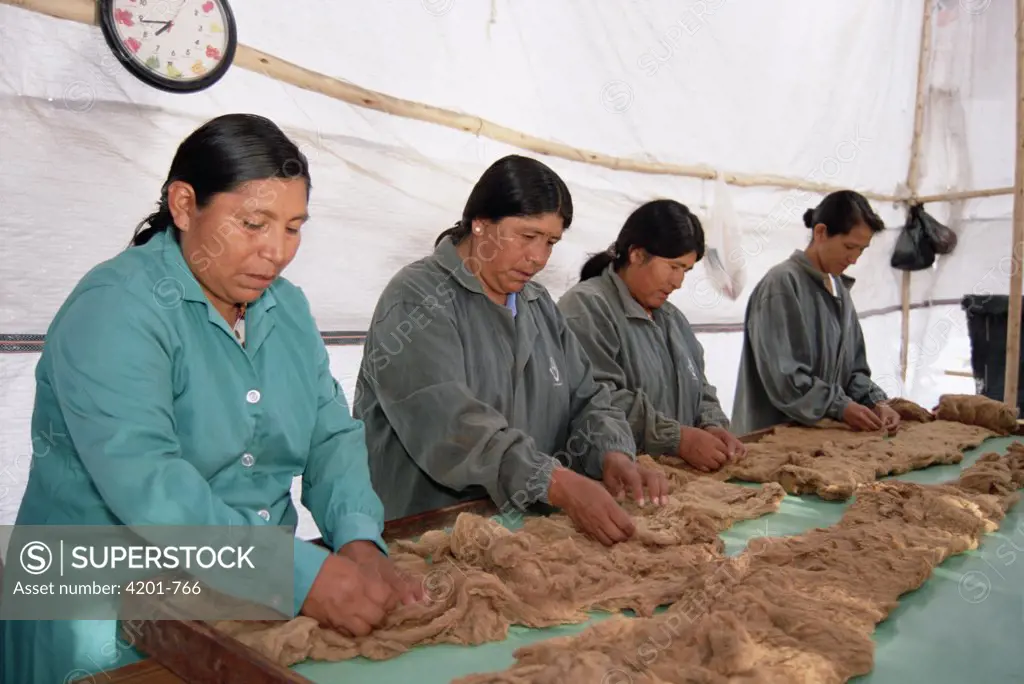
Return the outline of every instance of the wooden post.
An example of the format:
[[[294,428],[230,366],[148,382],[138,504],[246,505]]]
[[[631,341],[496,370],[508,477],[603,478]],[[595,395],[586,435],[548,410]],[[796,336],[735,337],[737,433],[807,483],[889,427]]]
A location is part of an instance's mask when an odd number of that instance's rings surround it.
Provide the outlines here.
[[[926,102],[928,72],[931,50],[932,17],[935,0],[925,0],[921,27],[913,133],[911,143],[911,153],[907,179],[907,186],[911,202],[916,201],[920,177],[920,152]],[[912,275],[911,271],[904,271],[902,276],[901,299],[902,321],[900,356],[901,384],[907,381],[910,326],[911,285]]]
[[[902,275],[901,298],[901,335],[900,358],[901,384],[901,391],[907,380],[908,368],[910,325],[911,280],[912,273],[909,271],[904,271]]]
[[[1010,286],[1006,354],[1006,369],[1004,402],[1013,407],[1017,406],[1022,300],[1022,255],[1024,251],[1024,36],[1021,29],[1024,18],[1024,0],[1017,0],[1016,7],[1017,80],[1016,153],[1013,218],[1013,234],[1011,246],[1012,267],[1010,277]]]

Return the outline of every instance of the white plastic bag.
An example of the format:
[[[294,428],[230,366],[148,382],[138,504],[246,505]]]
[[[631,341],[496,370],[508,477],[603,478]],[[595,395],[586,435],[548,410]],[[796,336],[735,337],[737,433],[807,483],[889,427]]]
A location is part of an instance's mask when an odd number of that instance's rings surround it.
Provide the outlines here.
[[[705,230],[706,249],[703,261],[705,271],[709,280],[716,291],[732,300],[737,300],[743,289],[745,282],[745,257],[741,244],[741,234],[738,217],[733,207],[728,186],[720,173],[714,182],[714,198]]]

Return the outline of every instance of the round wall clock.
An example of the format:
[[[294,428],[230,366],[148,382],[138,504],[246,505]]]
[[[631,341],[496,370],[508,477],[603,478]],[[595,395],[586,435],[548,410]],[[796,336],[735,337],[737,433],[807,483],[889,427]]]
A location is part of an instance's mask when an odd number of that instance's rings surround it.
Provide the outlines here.
[[[231,65],[237,45],[237,30],[234,17],[227,0],[98,0],[100,23],[106,42],[128,71],[147,84],[165,91],[183,93],[200,91],[211,86],[220,79]]]

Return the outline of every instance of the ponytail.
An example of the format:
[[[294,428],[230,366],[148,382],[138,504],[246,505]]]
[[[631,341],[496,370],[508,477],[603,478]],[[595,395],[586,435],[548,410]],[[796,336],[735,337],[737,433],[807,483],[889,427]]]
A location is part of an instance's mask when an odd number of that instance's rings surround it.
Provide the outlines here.
[[[674,200],[659,199],[645,203],[633,211],[623,225],[615,241],[606,251],[591,256],[581,270],[580,279],[582,281],[601,275],[610,264],[618,272],[629,263],[630,252],[634,249],[640,249],[646,260],[652,256],[669,259],[675,259],[694,252],[697,261],[703,258],[705,250],[705,238],[701,222],[686,206]]]
[[[177,229],[174,225],[173,218],[169,209],[167,193],[165,188],[158,206],[158,210],[140,222],[136,228],[131,241],[129,247],[140,246],[145,244],[158,234],[171,227],[177,234]]]
[[[453,243],[457,245],[470,234],[470,224],[462,220],[456,222],[453,226],[440,233],[435,240],[434,246],[437,247],[446,237],[451,237]]]
[[[803,216],[803,221],[806,227],[810,229],[813,229],[815,225],[814,218],[814,209],[809,208],[805,212]]]
[[[865,196],[851,190],[840,190],[827,195],[816,208],[805,210],[803,218],[806,227],[812,229],[818,224],[825,224],[827,236],[846,235],[859,224],[865,224],[874,234],[883,231],[885,227],[883,220],[874,212]]]
[[[581,269],[580,278],[581,282],[601,275],[609,265],[613,265],[617,269],[622,267],[626,262],[628,258],[628,254],[619,252],[615,242],[606,251],[594,254],[589,258]]]

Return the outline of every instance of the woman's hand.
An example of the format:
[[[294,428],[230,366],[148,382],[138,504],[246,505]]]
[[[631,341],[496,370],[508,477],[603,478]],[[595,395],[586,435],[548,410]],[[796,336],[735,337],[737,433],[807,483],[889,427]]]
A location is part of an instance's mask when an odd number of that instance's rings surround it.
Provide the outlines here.
[[[368,635],[376,627],[382,624],[387,614],[396,601],[393,591],[386,581],[365,571],[354,561],[341,554],[332,554],[323,563],[303,604],[301,613],[315,619],[322,625],[328,626],[347,636],[359,637]]]
[[[843,421],[852,428],[859,431],[877,431],[882,429],[883,425],[882,419],[874,412],[866,407],[851,400],[844,410],[843,415]]]
[[[656,505],[663,505],[667,502],[668,490],[668,479],[661,470],[637,464],[626,454],[619,452],[610,452],[605,455],[603,463],[603,481],[610,494],[618,500],[626,492],[641,506],[645,505],[645,488],[650,501]]]
[[[602,477],[605,487],[615,500],[620,500],[623,494],[627,493],[640,505],[644,504],[643,482],[634,462],[629,456],[620,452],[609,452],[604,455],[602,470]]]
[[[746,448],[745,444],[727,430],[721,427],[715,426],[711,426],[703,429],[711,434],[719,438],[726,446],[730,464],[745,458],[746,452]]]
[[[682,427],[678,456],[700,472],[709,472],[716,471],[729,461],[729,449],[726,443],[717,436],[706,430],[690,427]]]
[[[874,408],[874,412],[882,422],[883,427],[888,434],[893,434],[899,429],[901,420],[900,414],[886,404],[882,403],[877,403]]]
[[[423,599],[423,590],[421,582],[416,582],[397,569],[392,561],[372,542],[360,540],[348,543],[339,550],[339,554],[348,558],[356,563],[367,573],[379,579],[389,586],[393,593],[394,598],[407,606]]]
[[[548,493],[548,501],[565,512],[580,531],[596,539],[607,547],[626,540],[636,531],[631,517],[619,506],[606,488],[596,481],[559,466],[552,473]]]
[[[643,482],[643,485],[650,497],[650,499],[655,505],[662,506],[668,503],[669,487],[668,479],[664,472],[657,468],[641,464],[637,464],[637,469]],[[643,499],[639,503],[643,506]]]

